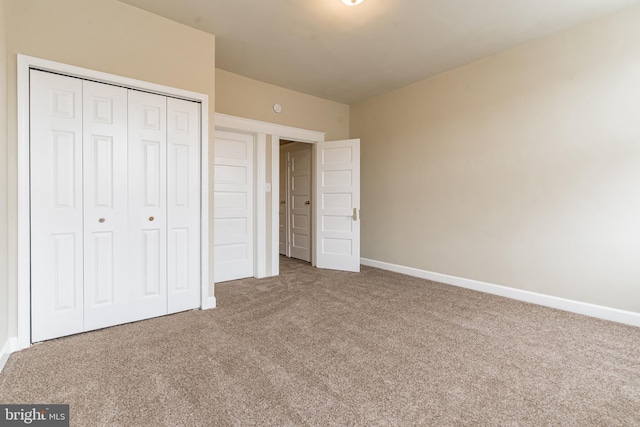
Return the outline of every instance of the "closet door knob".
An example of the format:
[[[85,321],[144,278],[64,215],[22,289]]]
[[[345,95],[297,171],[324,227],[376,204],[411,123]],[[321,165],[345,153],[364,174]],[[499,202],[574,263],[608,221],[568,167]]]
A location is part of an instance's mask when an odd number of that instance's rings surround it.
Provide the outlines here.
[[[99,221],[99,223],[104,223],[105,222],[105,218],[101,218],[97,221]]]
[[[152,216],[150,216],[149,219],[149,221],[154,221],[155,218]]]

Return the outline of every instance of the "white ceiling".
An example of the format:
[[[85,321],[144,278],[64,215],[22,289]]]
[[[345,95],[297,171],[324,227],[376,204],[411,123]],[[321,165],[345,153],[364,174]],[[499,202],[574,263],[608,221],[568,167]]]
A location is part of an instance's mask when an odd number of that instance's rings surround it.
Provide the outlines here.
[[[305,93],[349,104],[384,93],[522,43],[640,2],[635,0],[366,0],[360,6],[348,7],[337,0],[120,0],[126,3],[216,35],[216,67],[258,80]]]

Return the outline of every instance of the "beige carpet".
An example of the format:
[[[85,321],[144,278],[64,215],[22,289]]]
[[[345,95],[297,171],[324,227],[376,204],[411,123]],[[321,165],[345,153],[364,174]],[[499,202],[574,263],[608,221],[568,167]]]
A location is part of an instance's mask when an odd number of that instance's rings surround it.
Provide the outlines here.
[[[360,274],[320,271],[300,262],[283,260],[280,278],[231,282],[217,286],[218,309],[206,311],[193,311],[47,342],[12,355],[0,377],[0,403],[70,403],[72,426],[93,426],[338,425],[534,425],[640,425],[640,329],[562,312],[365,267]]]

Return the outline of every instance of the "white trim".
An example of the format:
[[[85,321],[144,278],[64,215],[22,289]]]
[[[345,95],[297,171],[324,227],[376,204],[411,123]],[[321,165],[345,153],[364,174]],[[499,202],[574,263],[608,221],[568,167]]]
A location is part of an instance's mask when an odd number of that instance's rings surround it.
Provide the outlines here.
[[[202,241],[201,290],[201,309],[216,307],[216,298],[209,295],[208,260],[208,147],[209,139],[208,130],[209,126],[208,99],[207,95],[106,73],[19,54],[17,58],[18,147],[18,325],[17,348],[22,349],[30,346],[31,319],[30,314],[30,268],[29,177],[29,70],[33,68],[130,88],[194,101],[201,103],[201,182],[202,189],[201,198],[201,237]]]
[[[10,355],[14,352],[18,350],[18,342],[16,337],[8,339],[5,343],[0,351],[0,371],[1,373]]]
[[[312,143],[324,141],[325,133],[297,128],[265,122],[219,113],[215,113],[215,123],[216,129],[236,131],[240,130],[246,132],[257,134],[262,133],[269,135],[277,135],[284,139],[289,139],[302,142],[307,142]]]
[[[640,326],[640,313],[628,311],[577,301],[494,284],[413,268],[365,258],[361,258],[361,264],[367,266],[378,268],[428,280],[491,294],[561,310],[611,321],[634,326]]]
[[[209,233],[209,115],[208,95],[201,99],[201,195],[201,246],[200,250],[201,254],[200,269],[201,267],[201,309],[208,309],[215,308],[217,304],[215,294],[215,285],[213,285],[213,296],[209,292],[209,243],[208,239]]]
[[[18,268],[17,272],[18,280],[17,298],[18,302],[18,328],[17,343],[20,350],[29,347],[31,343],[30,338],[31,323],[30,310],[30,217],[30,203],[29,199],[30,189],[30,172],[29,161],[30,157],[29,98],[29,70],[32,58],[18,55],[17,60],[17,100],[18,122],[18,232],[17,244],[18,248],[17,259]]]
[[[255,252],[254,277],[258,278],[262,278],[266,277],[266,185],[266,133],[258,133],[256,137],[255,183],[255,227]]]
[[[272,159],[271,182],[271,211],[272,217],[271,226],[272,252],[275,247],[276,253],[272,253],[271,260],[271,276],[275,276],[279,275],[279,209],[280,167],[280,136],[272,135],[271,153]]]

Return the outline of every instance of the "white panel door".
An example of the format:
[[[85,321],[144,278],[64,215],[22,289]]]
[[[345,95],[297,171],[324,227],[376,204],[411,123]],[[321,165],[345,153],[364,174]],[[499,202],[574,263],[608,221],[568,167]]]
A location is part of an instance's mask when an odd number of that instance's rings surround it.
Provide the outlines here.
[[[311,147],[305,144],[302,149],[297,149],[290,154],[290,256],[302,260],[309,262],[311,261],[311,175]]]
[[[128,218],[127,167],[128,150],[127,139],[127,89],[99,83],[83,81],[83,160],[84,250],[84,331],[91,330],[127,322],[133,317],[131,313],[136,308],[131,306],[128,248]]]
[[[169,313],[192,309],[200,306],[200,104],[168,97],[167,102],[168,121],[167,126],[167,185],[168,195],[167,230],[168,309]]]
[[[128,249],[132,304],[135,308],[132,321],[167,314],[167,272],[166,231],[167,227],[166,178],[166,135],[167,97],[130,90],[128,94],[129,186],[129,251]]]
[[[354,139],[350,140],[316,143],[316,219],[317,223],[316,258],[316,266],[320,268],[359,272],[360,268],[360,140]]]
[[[280,154],[279,188],[279,254],[282,255],[288,256],[287,250],[288,242],[287,209],[287,205],[286,201],[288,197],[287,193],[288,187],[289,154],[281,149]]]
[[[83,252],[82,223],[83,219],[82,182],[82,80],[31,70],[30,75],[30,156],[31,260],[33,267],[31,273],[32,341],[35,342],[76,333],[83,331]]]
[[[214,151],[215,155],[214,177],[214,282],[221,282],[254,276],[253,223],[254,214],[253,173],[254,169],[253,150],[253,136],[244,134],[216,130]]]

